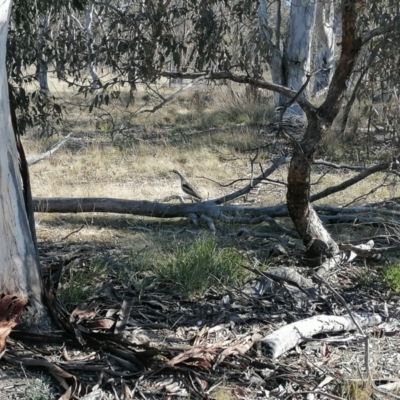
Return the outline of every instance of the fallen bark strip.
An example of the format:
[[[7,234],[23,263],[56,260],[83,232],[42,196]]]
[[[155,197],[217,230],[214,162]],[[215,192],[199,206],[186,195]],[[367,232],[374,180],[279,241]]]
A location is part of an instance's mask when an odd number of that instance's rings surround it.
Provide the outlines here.
[[[44,159],[48,158],[52,155],[63,145],[68,141],[72,134],[72,132],[65,137],[60,141],[53,146],[47,151],[43,153],[34,155],[28,156],[26,158],[28,165],[33,165]]]
[[[268,346],[271,358],[277,358],[289,350],[318,334],[325,333],[336,333],[344,331],[358,330],[356,326],[349,315],[339,316],[332,316],[320,315],[295,322],[287,325],[264,337],[261,341]],[[382,317],[378,314],[366,313],[358,314],[352,313],[361,327],[367,327],[379,325],[382,321]]]

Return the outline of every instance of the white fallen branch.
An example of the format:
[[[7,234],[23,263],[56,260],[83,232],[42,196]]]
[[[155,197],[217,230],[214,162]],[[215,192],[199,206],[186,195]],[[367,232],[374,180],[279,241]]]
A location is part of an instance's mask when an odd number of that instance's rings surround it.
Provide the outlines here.
[[[389,383],[377,386],[378,389],[390,392],[396,392],[400,391],[400,382],[393,382]]]
[[[58,142],[47,151],[43,153],[29,156],[26,157],[28,165],[33,165],[44,159],[46,159],[53,155],[56,151],[58,151],[60,147],[68,141],[72,134],[72,132],[71,132],[60,141]]]
[[[289,350],[318,334],[325,333],[336,333],[344,331],[350,331],[358,329],[349,315],[339,316],[327,316],[321,315],[301,320],[285,326],[266,336],[261,341],[269,347],[270,354],[272,358],[277,358]],[[365,313],[360,314],[353,313],[353,317],[356,318],[358,324],[362,327],[374,326],[378,325],[382,322],[382,318],[379,314]]]

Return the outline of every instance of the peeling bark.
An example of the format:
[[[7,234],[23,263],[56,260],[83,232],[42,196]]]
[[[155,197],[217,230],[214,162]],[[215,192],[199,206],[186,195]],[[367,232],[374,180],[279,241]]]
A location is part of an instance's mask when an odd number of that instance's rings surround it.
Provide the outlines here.
[[[4,296],[4,294],[0,299],[0,358],[4,354],[6,347],[6,342],[11,330],[15,327],[18,322],[23,309],[27,305],[27,300],[8,295]]]
[[[29,315],[36,319],[30,321],[32,325],[40,324],[45,314],[41,301],[41,278],[38,260],[25,206],[18,164],[18,153],[10,113],[7,76],[5,65],[6,44],[12,0],[5,0],[0,5],[0,62],[2,67],[0,74],[0,89],[1,93],[0,108],[0,124],[2,128],[0,135],[0,235],[0,295],[3,296],[0,305],[1,346],[3,345],[3,340],[12,328],[24,306],[29,303]],[[8,306],[4,305],[8,302]]]

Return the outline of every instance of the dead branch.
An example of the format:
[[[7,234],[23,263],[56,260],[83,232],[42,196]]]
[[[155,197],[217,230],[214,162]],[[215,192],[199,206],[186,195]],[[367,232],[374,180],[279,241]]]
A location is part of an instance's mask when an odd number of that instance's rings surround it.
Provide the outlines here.
[[[372,257],[383,253],[396,252],[400,250],[400,245],[376,248],[368,247],[368,243],[363,245],[357,245],[357,246],[347,243],[339,244],[339,248],[344,251],[350,251],[354,253],[358,256],[364,258],[372,258]],[[374,243],[372,240],[370,242]]]
[[[208,203],[221,204],[226,203],[246,194],[252,189],[258,185],[282,165],[286,164],[290,162],[290,158],[286,157],[280,157],[272,160],[272,165],[265,171],[260,175],[252,180],[249,184],[235,192],[229,194],[216,199],[209,200]]]
[[[322,213],[339,214],[372,214],[385,215],[393,218],[396,217],[400,217],[400,211],[389,210],[385,210],[385,209],[366,206],[348,207],[326,206],[314,206],[314,209],[318,212]]]
[[[261,341],[268,346],[271,358],[277,358],[289,350],[318,334],[325,333],[336,333],[344,331],[349,331],[358,330],[356,326],[349,315],[339,316],[331,316],[321,315],[294,322],[282,327],[271,334],[264,337]],[[357,314],[353,313],[353,315],[356,319],[357,323],[362,327],[369,327],[378,325],[382,322],[382,318],[379,314],[365,313],[361,313]]]
[[[137,114],[146,113],[153,113],[160,109],[167,104],[171,102],[181,95],[184,92],[189,89],[196,83],[200,80],[205,79],[206,79],[206,76],[200,76],[192,81],[192,82],[185,86],[180,89],[167,98],[162,98],[162,102],[158,104],[151,109],[147,109],[139,111]]]
[[[163,71],[159,75],[163,77],[171,78],[190,79],[196,79],[200,77],[209,80],[230,80],[237,83],[247,84],[257,88],[270,90],[283,95],[291,99],[295,98],[298,92],[283,86],[262,80],[256,79],[246,75],[239,75],[228,72],[212,72],[208,74],[206,73],[187,73]],[[306,112],[315,112],[315,107],[306,99],[304,95],[301,95],[296,98],[297,104]]]
[[[53,155],[57,150],[68,141],[72,134],[72,132],[65,137],[60,141],[53,146],[47,151],[43,153],[34,155],[28,156],[26,158],[28,165],[33,165],[39,162],[44,159],[46,159]]]
[[[362,166],[344,165],[334,163],[321,159],[317,159],[319,160],[314,160],[313,165],[319,165],[331,167],[337,169],[346,169],[359,171],[363,171],[367,169],[367,168]]]
[[[310,196],[310,202],[314,202],[330,195],[346,189],[373,174],[377,172],[386,170],[391,167],[391,163],[387,163],[379,164],[364,170],[357,175],[337,185],[327,188],[316,194]]]

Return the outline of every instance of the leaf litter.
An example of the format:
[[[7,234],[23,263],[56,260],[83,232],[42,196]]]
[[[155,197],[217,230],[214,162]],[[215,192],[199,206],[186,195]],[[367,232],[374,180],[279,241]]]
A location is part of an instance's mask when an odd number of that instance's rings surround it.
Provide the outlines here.
[[[296,398],[348,398],[352,381],[361,382],[364,386],[368,384],[363,340],[357,331],[321,334],[314,337],[308,337],[278,358],[272,359],[270,351],[262,339],[288,324],[321,315],[345,315],[348,311],[330,292],[317,285],[314,292],[302,290],[290,284],[294,271],[285,271],[285,266],[277,267],[263,275],[258,275],[243,288],[228,288],[225,293],[218,293],[211,289],[201,298],[190,300],[170,291],[167,285],[154,283],[144,291],[117,278],[115,274],[90,297],[69,312],[57,294],[57,287],[63,265],[73,261],[77,266],[90,265],[93,254],[82,247],[75,252],[59,243],[56,248],[40,248],[46,275],[45,294],[48,308],[58,326],[54,332],[35,334],[13,330],[3,361],[16,367],[44,371],[54,378],[59,388],[59,399],[104,399],[225,398],[249,399],[264,398],[284,399]],[[392,293],[388,297],[372,287],[355,287],[351,277],[360,267],[354,263],[345,270],[338,270],[329,277],[330,285],[341,288],[340,292],[352,312],[378,312],[385,321],[379,325],[365,329],[369,337],[369,361],[374,381],[377,385],[390,384],[399,378],[400,353],[398,352],[400,325],[398,318],[400,310],[399,296]],[[305,276],[305,269],[297,266],[296,270]],[[312,275],[305,282],[309,285]]]

